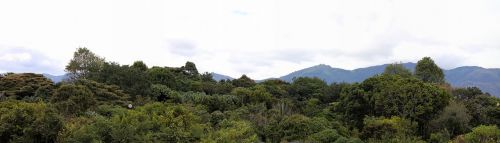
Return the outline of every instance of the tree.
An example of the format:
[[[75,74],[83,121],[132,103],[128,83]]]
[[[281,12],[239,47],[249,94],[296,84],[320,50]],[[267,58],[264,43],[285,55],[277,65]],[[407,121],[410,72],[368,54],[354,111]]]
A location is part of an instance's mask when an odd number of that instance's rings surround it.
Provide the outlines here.
[[[51,102],[54,103],[56,108],[60,111],[66,115],[71,115],[80,114],[84,112],[88,109],[95,105],[95,103],[94,94],[86,87],[81,85],[65,84],[56,89],[54,94],[52,98],[51,97]]]
[[[460,100],[465,101],[474,99],[475,97],[483,94],[483,93],[479,88],[475,87],[467,87],[465,88],[458,88],[453,90],[452,93],[454,96]]]
[[[186,74],[192,79],[198,79],[199,77],[199,73],[197,69],[195,64],[192,62],[189,61],[185,63],[185,66],[181,67],[182,71]]]
[[[324,81],[318,78],[300,77],[294,80],[290,87],[290,94],[294,97],[300,101],[304,101],[310,98],[316,98],[320,99],[324,97],[328,86]]]
[[[438,116],[438,118],[431,121],[431,125],[435,128],[434,130],[440,131],[444,131],[448,132],[451,136],[454,136],[462,134],[469,130],[469,123],[472,117],[468,114],[467,108],[461,103],[454,102],[450,102],[448,106],[444,108],[443,112]]]
[[[201,116],[205,113],[202,108],[185,105],[178,105],[158,103],[150,103],[132,110],[123,110],[117,113],[113,114],[109,118],[98,115],[92,116],[88,119],[81,119],[72,125],[68,125],[65,130],[62,131],[61,135],[60,142],[177,142],[181,143],[186,142],[199,142],[204,135],[204,131],[208,130],[207,125],[203,123]]]
[[[212,83],[217,82],[213,79],[213,75],[211,73],[205,72],[202,74],[201,75],[201,81],[205,82],[209,82]]]
[[[476,143],[496,143],[500,142],[500,129],[498,129],[498,127],[494,125],[490,126],[481,125],[473,129],[471,133],[465,134],[464,140],[467,142]],[[460,141],[460,137],[455,141]]]
[[[133,99],[135,99],[142,96],[146,96],[150,94],[151,81],[148,78],[147,72],[140,68],[136,68],[125,65],[119,65],[118,63],[110,62],[112,63],[105,62],[102,68],[99,72],[95,72],[92,76],[87,78],[92,80],[110,85],[116,85],[122,88],[126,93],[130,94]]]
[[[408,120],[398,117],[393,117],[389,118],[381,117],[376,118],[374,117],[366,117],[364,120],[364,127],[360,137],[371,142],[405,142],[410,141],[414,142],[419,140],[415,135],[414,137],[415,124]]]
[[[310,118],[299,114],[295,114],[284,118],[282,122],[279,123],[279,132],[280,130],[282,136],[282,140],[289,141],[303,141],[307,139],[307,137],[315,133],[317,133],[324,130],[329,128],[331,126],[326,119],[322,118]]]
[[[9,142],[36,142],[45,143],[56,142],[56,138],[63,125],[63,120],[59,114],[48,105],[42,102],[38,103],[29,103],[17,101],[4,101],[0,103],[0,142],[8,143]]]
[[[439,84],[445,83],[443,70],[436,65],[433,60],[429,57],[425,57],[419,61],[418,62],[416,66],[415,73],[416,77],[426,82],[432,83]]]
[[[99,57],[88,49],[84,47],[82,48],[78,48],[76,52],[74,52],[73,59],[71,59],[69,63],[66,67],[65,70],[70,74],[70,78],[73,79],[83,78],[87,78],[91,72],[98,72],[102,67],[105,62],[104,58]]]
[[[500,99],[492,96],[488,94],[484,94],[479,88],[475,87],[468,87],[466,88],[458,88],[453,90],[452,92],[455,98],[459,101],[463,103],[467,109],[468,114],[472,116],[470,123],[471,126],[478,126],[482,124],[493,124],[500,125],[500,109],[499,102],[500,104]]]
[[[341,92],[340,98],[340,102],[333,102],[331,112],[340,114],[342,120],[349,125],[356,128],[362,128],[363,124],[363,120],[365,116],[369,114],[373,109],[370,105],[369,94],[362,89],[359,84],[352,84],[354,85],[347,86],[346,89]]]
[[[394,75],[398,75],[404,77],[411,77],[412,75],[411,71],[405,68],[403,64],[399,63],[394,63],[389,65],[385,68],[385,69],[383,74]]]
[[[345,90],[341,96],[340,103],[334,105],[337,112],[341,113],[348,122],[359,128],[362,127],[362,123],[360,123],[365,115],[372,116],[382,116],[386,117],[397,116],[408,119],[413,122],[418,122],[419,126],[418,130],[420,134],[426,133],[428,122],[436,116],[448,103],[450,99],[450,95],[444,90],[433,84],[425,83],[422,81],[415,78],[404,78],[400,76],[392,75],[382,75],[369,78],[359,85],[355,84],[351,87]]]
[[[158,84],[153,84],[151,90],[152,88],[152,97],[150,97],[154,100],[161,101],[167,101],[167,100],[172,98],[173,91],[171,89],[164,85]]]
[[[283,98],[288,96],[288,89],[290,85],[290,84],[282,80],[278,79],[269,79],[271,80],[266,80],[260,83],[261,85],[265,85],[264,86],[269,93],[271,93],[274,97]]]
[[[135,61],[131,67],[139,70],[144,72],[148,70],[148,68],[146,64],[142,61]]]
[[[209,133],[206,137],[201,139],[201,143],[253,143],[258,142],[257,137],[250,123],[245,121],[223,120],[220,124],[219,130],[216,130]]]
[[[254,80],[250,79],[248,76],[244,75],[241,76],[241,77],[232,81],[232,84],[236,87],[251,87],[255,85],[256,84]]]

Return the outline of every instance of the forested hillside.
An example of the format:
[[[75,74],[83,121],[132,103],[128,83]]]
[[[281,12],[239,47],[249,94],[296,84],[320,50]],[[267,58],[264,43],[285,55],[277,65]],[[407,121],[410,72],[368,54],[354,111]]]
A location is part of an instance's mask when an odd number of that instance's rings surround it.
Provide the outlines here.
[[[245,74],[235,80],[220,76],[224,80],[215,81],[211,73],[199,73],[194,62],[187,62],[183,67],[163,67],[147,65],[141,61],[126,65],[106,60],[85,48],[78,48],[65,68],[69,78],[61,82],[55,83],[40,74],[28,73],[8,73],[0,76],[0,143],[17,142],[183,142],[223,143],[268,142],[272,143],[289,142],[388,143],[410,143],[423,142],[444,143],[449,142],[500,143],[500,99],[485,93],[478,88],[455,88],[445,81],[444,71],[436,65],[431,58],[424,57],[416,65],[414,70],[397,63],[386,66],[383,73],[372,76],[363,81],[351,83],[327,83],[318,78],[302,77],[295,78],[290,82],[274,79],[257,83]]]

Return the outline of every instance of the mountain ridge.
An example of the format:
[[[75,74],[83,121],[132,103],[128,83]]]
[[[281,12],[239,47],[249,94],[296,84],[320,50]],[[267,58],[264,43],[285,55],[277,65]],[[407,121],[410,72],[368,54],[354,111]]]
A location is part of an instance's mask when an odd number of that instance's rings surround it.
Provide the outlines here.
[[[463,66],[447,70],[443,69],[445,76],[445,80],[449,83],[454,87],[468,87],[475,86],[486,92],[498,97],[500,94],[500,68],[485,68],[477,66]],[[321,79],[328,83],[339,82],[346,82],[348,83],[361,82],[366,79],[375,75],[383,73],[383,72],[388,64],[379,65],[362,68],[355,69],[351,70],[347,70],[339,68],[325,68],[324,64],[309,67],[301,70],[295,71],[289,74],[280,77],[280,79],[288,82],[292,82],[294,77],[316,77]],[[414,72],[417,63],[407,62],[409,63],[402,63],[404,67]],[[337,76],[333,78],[331,75]],[[325,66],[332,67],[327,65]]]

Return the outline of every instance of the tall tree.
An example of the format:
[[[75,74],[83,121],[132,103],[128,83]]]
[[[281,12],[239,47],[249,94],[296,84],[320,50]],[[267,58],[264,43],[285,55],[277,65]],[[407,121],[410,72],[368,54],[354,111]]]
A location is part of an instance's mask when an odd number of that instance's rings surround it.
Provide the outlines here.
[[[198,71],[195,64],[192,62],[189,61],[184,64],[186,65],[180,68],[183,70],[184,74],[185,73],[191,77],[193,77],[199,75]]]
[[[147,71],[148,69],[147,65],[142,61],[135,61],[131,67],[137,69],[141,71]]]
[[[295,79],[291,85],[290,94],[295,97],[300,101],[304,101],[310,98],[316,98],[320,99],[324,97],[328,86],[324,81],[318,78],[300,77]]]
[[[76,52],[74,52],[73,59],[70,60],[69,64],[65,67],[66,72],[69,72],[70,76],[71,79],[86,78],[92,72],[96,72],[100,70],[105,62],[105,59],[98,56],[85,47],[81,47],[83,48],[78,48]]]
[[[415,74],[417,77],[425,82],[432,83],[441,84],[445,82],[444,78],[444,74],[442,69],[438,67],[430,57],[425,57],[419,61],[418,62],[416,66],[415,73]]]
[[[383,74],[396,75],[398,75],[404,77],[408,77],[412,76],[412,75],[411,71],[405,68],[403,64],[399,63],[395,63],[388,65],[385,69]]]
[[[253,80],[247,76],[246,75],[242,75],[241,77],[232,81],[232,84],[237,87],[251,87],[255,85],[256,84],[254,80]]]

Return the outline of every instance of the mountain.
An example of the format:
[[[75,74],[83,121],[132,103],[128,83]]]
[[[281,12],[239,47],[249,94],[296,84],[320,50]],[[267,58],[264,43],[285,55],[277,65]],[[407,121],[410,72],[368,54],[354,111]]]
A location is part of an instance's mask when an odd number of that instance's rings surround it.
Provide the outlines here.
[[[61,82],[62,81],[67,78],[67,75],[61,75],[57,76],[49,74],[44,73],[43,75],[47,78],[51,80],[55,83]]]
[[[483,92],[487,92],[500,98],[500,69],[496,68],[487,69],[487,68],[468,66],[470,67],[461,67],[445,71],[446,79],[448,83],[455,87],[466,87],[475,86],[480,88]]]
[[[216,73],[212,72],[211,75],[212,73],[212,77],[215,81],[219,81],[224,79],[225,80],[230,79],[228,80],[232,80],[235,79],[229,76]]]
[[[348,70],[337,68],[333,68],[330,66],[324,64],[320,64],[315,66],[300,70],[279,78],[282,80],[290,82],[296,77],[316,77],[322,79],[328,83],[337,82],[348,82],[346,83],[360,82],[366,79],[375,75],[383,72],[385,68],[388,64],[363,68],[352,70]],[[404,63],[403,66],[409,69],[414,69],[416,65],[415,63]]]
[[[496,96],[500,96],[500,69],[494,68],[490,69],[472,66],[465,66],[448,70],[444,70],[445,76],[446,81],[455,87],[467,87],[474,86],[478,87],[482,90]],[[339,82],[345,82],[350,83],[357,82],[361,82],[366,79],[375,75],[383,73],[384,69],[388,64],[368,67],[351,70],[347,70],[339,68],[334,68],[327,65],[321,64],[315,66],[296,71],[284,76],[280,77],[280,79],[285,81],[292,82],[295,77],[316,77],[322,79],[328,83]],[[414,63],[403,63],[403,66],[412,71],[414,71],[416,64]]]

